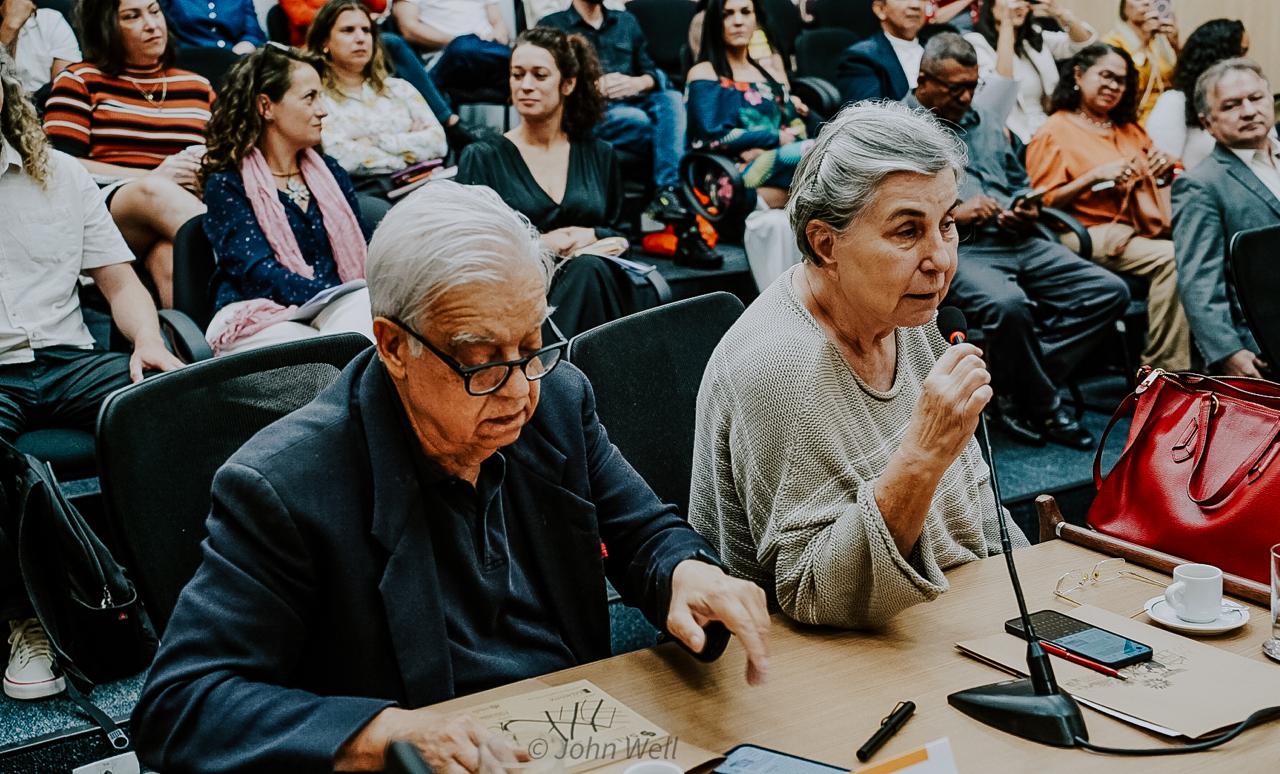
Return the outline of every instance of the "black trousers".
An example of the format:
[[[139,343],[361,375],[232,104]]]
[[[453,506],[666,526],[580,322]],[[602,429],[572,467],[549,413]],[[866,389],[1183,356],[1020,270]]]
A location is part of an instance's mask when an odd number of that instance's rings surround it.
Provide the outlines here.
[[[959,248],[959,264],[946,302],[962,309],[971,326],[983,328],[995,392],[1009,399],[1015,411],[1036,418],[1057,406],[1057,385],[1106,337],[1102,335],[1124,312],[1130,298],[1122,279],[1058,244],[1042,239],[1016,239],[1004,241],[980,236]]]
[[[100,404],[112,391],[129,384],[128,355],[67,347],[37,349],[34,362],[0,366],[0,436],[11,442],[24,431],[48,427],[82,429],[93,433]],[[18,567],[16,549],[16,514],[0,514],[0,622],[31,616],[30,606]]]
[[[629,313],[633,304],[630,298],[631,286],[623,287],[610,263],[595,255],[580,255],[566,260],[558,266],[551,282],[547,303],[554,308],[551,316],[564,335],[570,337]]]

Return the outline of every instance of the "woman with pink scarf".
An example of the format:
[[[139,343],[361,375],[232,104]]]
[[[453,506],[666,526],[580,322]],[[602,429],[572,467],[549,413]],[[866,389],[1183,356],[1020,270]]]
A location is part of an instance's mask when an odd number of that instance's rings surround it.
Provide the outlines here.
[[[346,172],[334,160],[317,152],[325,112],[319,97],[322,86],[317,64],[309,54],[272,43],[235,64],[215,105],[208,132],[208,148],[202,170],[207,211],[203,224],[218,260],[212,283],[215,314],[205,335],[217,355],[334,332],[356,331],[372,338],[368,293],[363,287],[368,230],[360,218],[354,190]],[[334,295],[326,304],[307,304],[323,292]]]

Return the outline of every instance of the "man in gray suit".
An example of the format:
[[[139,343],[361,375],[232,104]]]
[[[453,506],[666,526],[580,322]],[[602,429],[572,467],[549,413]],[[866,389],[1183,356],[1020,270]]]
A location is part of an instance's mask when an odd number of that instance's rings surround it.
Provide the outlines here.
[[[1272,133],[1275,122],[1273,94],[1259,66],[1250,60],[1235,58],[1215,64],[1197,80],[1194,98],[1199,119],[1218,142],[1209,158],[1173,183],[1174,237],[1179,289],[1195,342],[1211,371],[1233,376],[1261,377],[1269,366],[1259,358],[1259,348],[1246,324],[1239,302],[1226,277],[1226,253],[1231,237],[1239,231],[1280,223],[1280,144]]]

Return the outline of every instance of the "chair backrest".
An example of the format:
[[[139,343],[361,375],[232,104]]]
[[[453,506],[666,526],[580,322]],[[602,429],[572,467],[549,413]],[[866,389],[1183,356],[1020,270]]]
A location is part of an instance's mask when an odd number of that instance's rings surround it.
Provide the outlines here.
[[[1264,360],[1274,365],[1280,355],[1280,304],[1276,303],[1280,295],[1280,275],[1275,266],[1276,245],[1280,242],[1280,225],[1237,232],[1232,238],[1229,246],[1230,276],[1250,329],[1260,348]]]
[[[291,24],[287,15],[282,6],[273,3],[266,15],[266,33],[271,41],[287,45],[291,43]]]
[[[872,10],[872,0],[819,0],[813,11],[817,27],[841,27],[853,31],[859,39],[867,38],[881,30],[880,22]]]
[[[661,306],[616,320],[578,335],[571,340],[568,359],[588,376],[595,392],[598,414],[615,445],[664,502],[675,503],[684,514],[687,510],[691,475],[697,395],[705,366],[719,341],[745,308],[734,294],[716,292]]]
[[[174,62],[176,67],[194,72],[208,80],[215,92],[219,91],[230,69],[241,57],[229,49],[210,47],[178,47]]]
[[[858,41],[857,35],[851,31],[842,27],[830,27],[807,30],[800,34],[795,43],[796,75],[806,77],[817,77],[832,83],[836,81],[838,68],[844,50]]]
[[[97,428],[100,480],[107,516],[117,545],[125,547],[127,565],[158,631],[163,631],[180,591],[199,565],[214,472],[246,441],[265,426],[304,405],[335,380],[343,367],[370,344],[367,338],[357,333],[312,338],[211,359],[147,379],[110,395],[101,408]]]
[[[683,84],[686,73],[683,69],[682,49],[687,43],[689,25],[696,11],[696,4],[687,0],[632,0],[627,5],[627,9],[637,20],[647,42],[649,53],[655,64],[667,74],[675,84]]]
[[[204,214],[192,218],[180,227],[175,236],[173,252],[173,276],[174,308],[185,313],[203,330],[211,320],[213,312],[210,284],[217,260],[203,227]]]
[[[770,41],[788,60],[795,54],[796,40],[804,24],[798,7],[793,0],[763,0],[762,4],[764,8]]]

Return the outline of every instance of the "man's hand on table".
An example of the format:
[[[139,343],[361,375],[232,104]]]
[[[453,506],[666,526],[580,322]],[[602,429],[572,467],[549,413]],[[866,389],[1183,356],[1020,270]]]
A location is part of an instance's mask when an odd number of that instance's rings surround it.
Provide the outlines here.
[[[719,621],[740,638],[747,654],[747,682],[753,686],[765,682],[768,669],[768,634],[770,622],[765,592],[756,584],[729,576],[716,566],[697,559],[689,559],[677,565],[672,577],[672,595],[667,621],[667,631],[695,652],[700,652],[706,643],[702,627],[711,621]]]
[[[406,710],[392,707],[385,709],[377,715],[339,750],[335,764],[337,771],[382,771],[386,749],[391,742],[402,740],[413,744],[436,774],[461,774],[480,771],[482,752],[494,759],[513,763],[528,757],[512,747],[506,738],[493,732],[473,717],[464,714],[450,715],[429,709]]]

